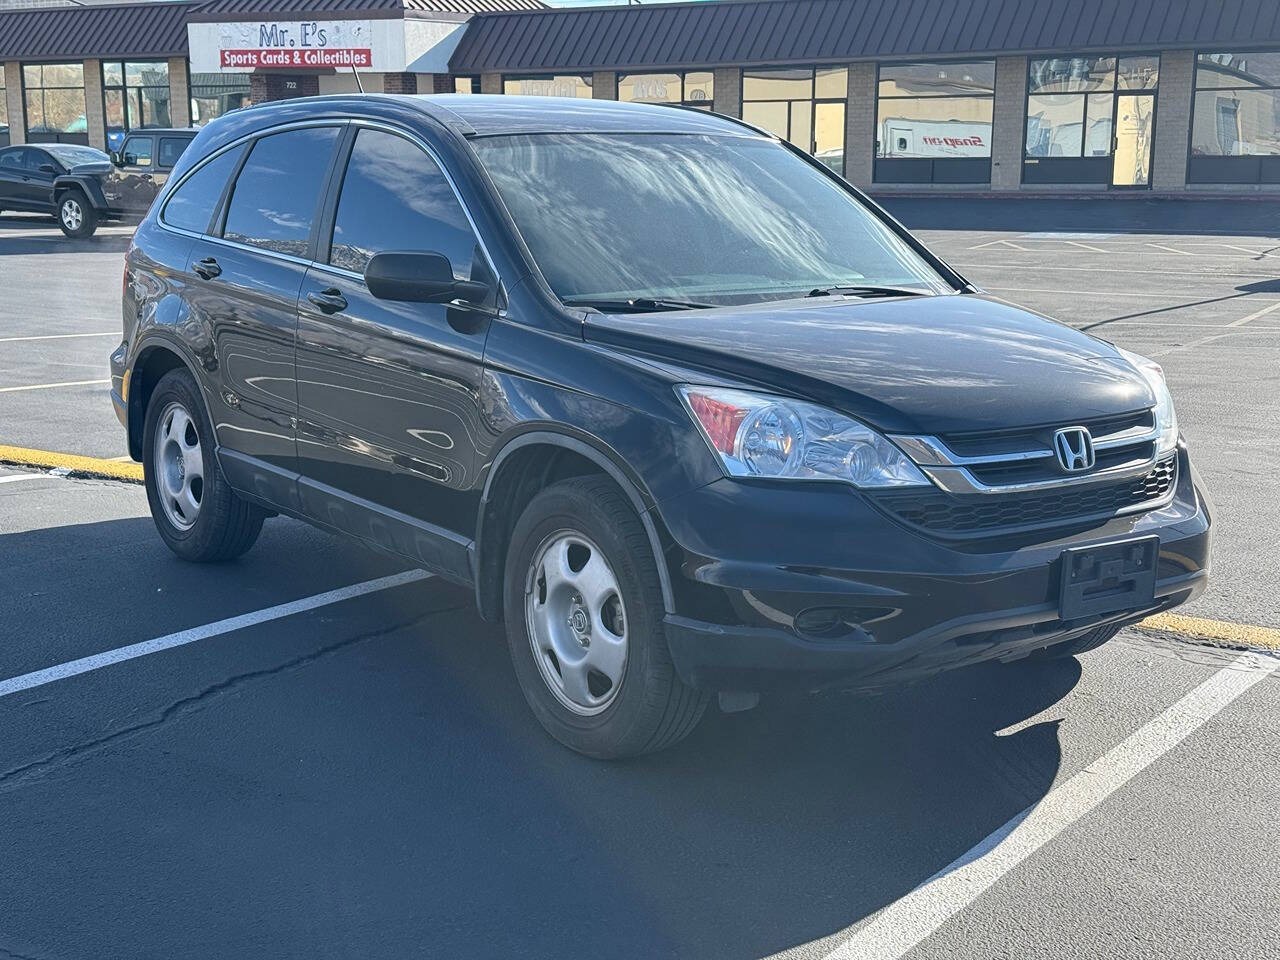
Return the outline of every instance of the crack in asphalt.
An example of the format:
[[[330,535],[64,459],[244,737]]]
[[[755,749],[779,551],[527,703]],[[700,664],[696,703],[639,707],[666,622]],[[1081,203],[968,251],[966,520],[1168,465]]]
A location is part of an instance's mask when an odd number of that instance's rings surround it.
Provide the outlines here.
[[[356,635],[317,649],[274,666],[233,675],[192,695],[173,702],[149,719],[84,742],[65,747],[37,759],[9,769],[0,774],[0,793],[7,793],[52,771],[123,740],[132,738],[199,710],[210,701],[247,684],[295,670],[350,648],[415,626],[434,616],[466,609],[470,605],[462,603],[432,609],[398,623]],[[14,953],[16,960],[31,960]],[[7,952],[0,946],[0,959]]]

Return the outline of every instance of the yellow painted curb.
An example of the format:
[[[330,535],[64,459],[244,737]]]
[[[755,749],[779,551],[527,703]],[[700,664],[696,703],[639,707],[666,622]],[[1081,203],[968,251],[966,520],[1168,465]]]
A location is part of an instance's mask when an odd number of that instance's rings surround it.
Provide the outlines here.
[[[143,469],[141,464],[130,461],[125,462],[10,446],[0,445],[0,463],[51,469],[62,469],[75,476],[101,478],[139,483],[143,482]]]
[[[1206,619],[1170,613],[1161,613],[1148,618],[1137,625],[1138,629],[1150,630],[1187,636],[1194,639],[1222,645],[1280,650],[1280,629]]]

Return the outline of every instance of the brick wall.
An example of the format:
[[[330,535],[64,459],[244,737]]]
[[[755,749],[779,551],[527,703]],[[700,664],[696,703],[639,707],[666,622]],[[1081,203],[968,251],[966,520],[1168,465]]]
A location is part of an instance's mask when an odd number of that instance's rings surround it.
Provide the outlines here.
[[[432,77],[431,92],[438,94],[455,93],[454,78],[448,74],[435,74],[431,75],[423,75]]]
[[[16,61],[7,61],[3,65],[7,106],[10,143],[14,145],[25,143],[24,109],[22,92],[20,63]]]
[[[83,61],[83,70],[85,90],[86,122],[86,129],[89,145],[100,150],[107,150],[101,63],[98,59],[88,59]]]
[[[250,77],[250,92],[251,100],[254,104],[298,97],[319,95],[319,78],[314,75],[289,75],[252,73]]]
[[[859,187],[869,187],[873,179],[876,129],[876,64],[869,62],[850,63],[848,70],[848,98],[846,110],[845,178]]]
[[[417,94],[419,90],[419,79],[416,73],[385,73],[383,77],[383,92],[390,94]]]
[[[741,93],[741,70],[737,68],[715,68],[714,73],[714,111],[732,117],[741,118],[742,114]]]
[[[190,105],[190,93],[187,61],[185,57],[177,57],[168,59],[168,67],[170,94],[170,108],[171,124],[175,127],[186,127],[191,124]]]
[[[992,133],[992,190],[1016,190],[1021,186],[1022,164],[1024,147],[1028,61],[1025,57],[997,57],[996,67],[993,128]]]
[[[617,100],[617,74],[612,71],[597,71],[592,74],[592,95],[594,99]]]
[[[1188,150],[1193,94],[1194,54],[1191,50],[1162,51],[1160,59],[1152,165],[1152,187],[1157,190],[1185,190],[1188,163]]]
[[[483,73],[480,79],[480,92],[486,94],[499,94],[503,93],[502,76],[498,73]]]

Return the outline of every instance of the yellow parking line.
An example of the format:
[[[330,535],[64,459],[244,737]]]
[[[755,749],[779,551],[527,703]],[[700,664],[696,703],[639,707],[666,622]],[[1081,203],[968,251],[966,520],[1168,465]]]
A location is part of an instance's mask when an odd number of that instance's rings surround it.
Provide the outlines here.
[[[1171,613],[1161,613],[1148,618],[1137,625],[1139,629],[1179,634],[1198,640],[1234,647],[1244,647],[1280,650],[1280,629],[1206,619]]]
[[[141,483],[143,479],[143,465],[133,462],[121,462],[112,460],[10,446],[0,445],[0,463],[55,469],[63,469],[73,476],[93,477]]]

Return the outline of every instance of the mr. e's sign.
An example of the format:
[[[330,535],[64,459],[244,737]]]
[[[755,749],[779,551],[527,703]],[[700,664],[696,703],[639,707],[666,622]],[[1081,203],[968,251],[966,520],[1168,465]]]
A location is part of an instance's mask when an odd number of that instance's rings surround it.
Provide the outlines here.
[[[368,21],[263,21],[219,24],[219,68],[258,69],[371,68],[373,59],[370,25]]]

